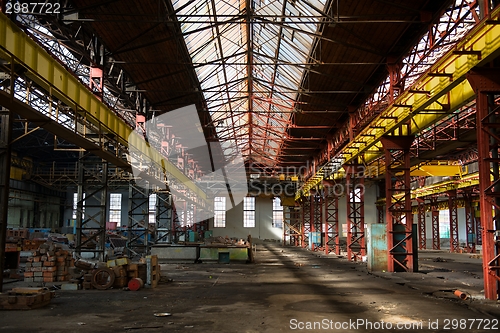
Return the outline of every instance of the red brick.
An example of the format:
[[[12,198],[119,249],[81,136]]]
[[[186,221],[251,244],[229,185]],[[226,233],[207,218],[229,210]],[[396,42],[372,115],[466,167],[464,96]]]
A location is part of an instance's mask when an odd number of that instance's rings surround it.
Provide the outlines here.
[[[56,276],[56,273],[54,272],[43,272],[43,277],[45,278],[49,277],[51,278]]]

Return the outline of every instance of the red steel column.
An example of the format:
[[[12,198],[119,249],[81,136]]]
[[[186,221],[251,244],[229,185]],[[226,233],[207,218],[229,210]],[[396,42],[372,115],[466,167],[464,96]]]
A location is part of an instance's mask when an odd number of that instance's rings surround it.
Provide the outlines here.
[[[465,204],[464,209],[465,207],[466,234],[467,240],[466,238],[467,246],[466,251],[469,253],[476,253],[476,240],[475,242],[476,229],[474,215],[474,209],[472,205],[472,195],[470,191],[465,191],[463,194]]]
[[[439,212],[437,202],[437,198],[433,197],[432,199],[431,197],[431,212],[432,238],[433,250],[439,250],[440,248],[440,244],[439,223]]]
[[[295,227],[296,230],[301,230],[301,213],[302,209],[300,208],[298,209],[292,209],[290,210],[291,218],[291,225]],[[301,233],[296,233],[291,235],[290,238],[290,244],[296,246],[302,246],[302,241],[303,237]]]
[[[377,223],[384,223],[385,221],[385,206],[377,200],[377,206],[376,204],[377,212]],[[386,195],[385,184],[385,182],[379,181],[378,184],[378,198],[381,199]]]
[[[450,252],[459,252],[459,240],[458,219],[458,211],[456,203],[456,199],[457,195],[456,190],[448,192],[448,202],[450,218]]]
[[[364,220],[364,194],[365,190],[364,185],[364,177],[363,166],[356,164],[344,165],[346,172],[346,188],[347,228],[347,250],[348,260],[353,261],[362,261],[362,256],[366,255]]]
[[[333,182],[323,181],[325,192],[325,228],[324,226],[325,234],[325,254],[329,254],[331,252],[335,252],[336,255],[340,255],[339,223],[338,206],[339,201],[337,196],[334,192]]]
[[[303,202],[302,209],[302,229],[301,227],[302,235],[302,240],[301,245],[303,248],[308,246],[309,244],[309,232],[311,232],[311,201],[312,196],[308,196],[310,197],[305,197]]]
[[[500,121],[499,106],[494,99],[500,92],[500,68],[476,68],[467,75],[468,79],[476,94],[476,116],[479,174],[480,209],[481,215],[483,262],[483,271],[485,298],[494,300],[498,299],[500,295],[500,234],[500,188],[500,174],[499,169],[500,137],[499,133]]]
[[[388,251],[388,272],[403,271],[412,272],[414,264],[413,253],[413,218],[411,204],[410,161],[410,148],[415,136],[406,135],[409,131],[409,125],[398,129],[401,135],[397,136],[382,136],[381,141],[385,151],[386,179],[386,207],[387,229]]]
[[[418,212],[417,216],[418,218],[418,223],[419,245],[419,249],[426,249],[426,219],[425,200],[423,199],[417,198]]]

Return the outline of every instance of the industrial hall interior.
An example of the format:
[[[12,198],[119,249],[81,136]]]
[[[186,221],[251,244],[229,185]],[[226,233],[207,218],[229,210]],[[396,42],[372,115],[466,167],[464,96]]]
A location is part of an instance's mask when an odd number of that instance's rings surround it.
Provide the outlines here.
[[[158,332],[308,332],[498,331],[500,322],[500,0],[54,0],[48,1],[0,0],[0,311],[0,332],[106,332],[123,331]]]

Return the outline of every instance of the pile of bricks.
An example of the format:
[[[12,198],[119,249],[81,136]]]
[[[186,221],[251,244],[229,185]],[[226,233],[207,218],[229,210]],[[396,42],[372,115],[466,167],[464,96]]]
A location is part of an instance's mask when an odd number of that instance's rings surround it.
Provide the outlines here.
[[[50,244],[46,243],[41,245],[37,250],[33,252],[33,256],[27,259],[26,268],[24,274],[24,282],[61,282],[69,280],[69,268],[74,266],[74,260],[69,252],[69,251],[63,249],[60,244]]]
[[[32,239],[34,240],[27,239],[23,239],[23,243],[22,247],[23,251],[36,251],[40,246],[46,242],[46,240],[42,239]]]

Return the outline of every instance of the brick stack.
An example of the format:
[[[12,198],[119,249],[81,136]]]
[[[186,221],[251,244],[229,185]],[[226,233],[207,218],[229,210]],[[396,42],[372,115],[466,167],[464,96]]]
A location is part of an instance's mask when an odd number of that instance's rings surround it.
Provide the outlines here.
[[[63,250],[61,244],[50,244],[46,243],[41,245],[37,250],[33,252],[33,256],[28,258],[24,275],[24,282],[36,282],[40,283],[69,281],[69,268],[74,266],[74,261],[70,254],[67,250]]]
[[[40,239],[35,239],[31,240],[27,239],[24,239],[22,249],[23,247],[23,251],[36,251],[40,246],[46,242],[46,240]]]

